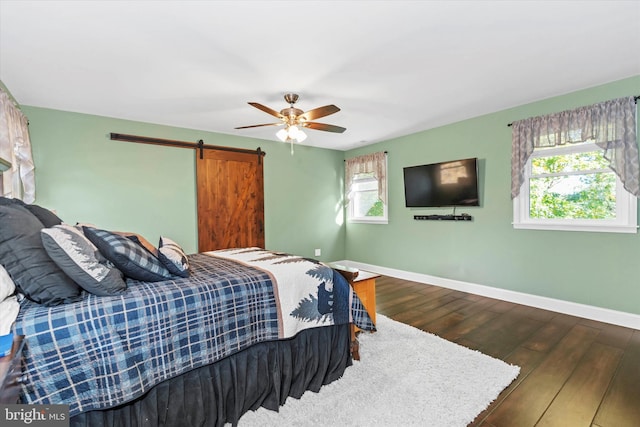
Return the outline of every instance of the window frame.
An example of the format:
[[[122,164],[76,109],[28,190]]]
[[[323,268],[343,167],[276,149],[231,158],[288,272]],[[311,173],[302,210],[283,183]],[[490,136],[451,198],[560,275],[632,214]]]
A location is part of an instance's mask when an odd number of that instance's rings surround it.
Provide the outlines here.
[[[605,219],[543,219],[530,217],[530,179],[532,175],[532,159],[535,158],[603,150],[593,142],[565,145],[547,148],[536,148],[525,165],[523,183],[518,196],[513,199],[513,229],[576,231],[626,233],[637,233],[637,198],[626,190],[615,172],[616,182],[616,218],[611,220]]]
[[[373,177],[362,178],[358,179],[354,176],[352,183],[352,188],[349,189],[347,211],[347,221],[351,223],[383,224],[388,224],[388,205],[383,202],[383,216],[357,216],[359,217],[354,216],[355,204],[353,195],[354,193],[353,186],[360,182],[373,181],[377,183],[378,178],[371,176]],[[385,170],[387,170],[387,158],[385,155]],[[388,186],[384,186],[387,189],[386,200],[388,200]],[[385,173],[385,179],[387,179],[387,173]]]

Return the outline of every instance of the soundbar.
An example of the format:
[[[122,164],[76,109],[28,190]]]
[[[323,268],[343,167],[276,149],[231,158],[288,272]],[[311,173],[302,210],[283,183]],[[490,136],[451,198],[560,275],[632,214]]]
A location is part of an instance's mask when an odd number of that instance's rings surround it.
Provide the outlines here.
[[[414,215],[414,220],[438,220],[459,221],[470,221],[474,218],[470,215],[466,214],[462,214],[460,215]]]

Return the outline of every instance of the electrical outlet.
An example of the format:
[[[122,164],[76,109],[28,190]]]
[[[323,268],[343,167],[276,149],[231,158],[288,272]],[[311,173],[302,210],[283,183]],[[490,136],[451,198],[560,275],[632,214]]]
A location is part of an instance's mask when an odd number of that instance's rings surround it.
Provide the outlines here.
[[[321,256],[321,249],[315,249],[315,256]]]

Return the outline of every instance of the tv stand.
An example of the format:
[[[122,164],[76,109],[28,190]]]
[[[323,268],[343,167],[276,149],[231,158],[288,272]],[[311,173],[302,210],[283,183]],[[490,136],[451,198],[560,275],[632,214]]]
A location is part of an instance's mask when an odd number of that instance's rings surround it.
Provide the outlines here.
[[[414,220],[423,220],[456,221],[470,221],[474,218],[470,215],[466,214],[461,214],[459,215],[414,215]]]

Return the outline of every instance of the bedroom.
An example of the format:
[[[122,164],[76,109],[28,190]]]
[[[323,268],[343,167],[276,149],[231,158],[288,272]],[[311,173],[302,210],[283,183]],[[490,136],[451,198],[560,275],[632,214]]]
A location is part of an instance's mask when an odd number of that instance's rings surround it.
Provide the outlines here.
[[[245,138],[27,106],[21,108],[29,118],[38,187],[38,203],[56,210],[60,217],[73,221],[98,223],[113,229],[134,229],[150,239],[161,233],[173,236],[189,251],[197,250],[193,151],[114,141],[107,138],[110,131],[188,141],[203,139],[209,144],[255,148],[259,145],[265,152],[265,233],[268,248],[314,257],[314,248],[322,248],[321,261],[349,260],[381,267],[503,289],[627,313],[638,316],[639,289],[630,278],[640,275],[639,265],[632,258],[640,249],[637,235],[567,232],[522,231],[512,229],[512,206],[509,198],[510,132],[506,124],[515,118],[614,98],[637,92],[640,78],[636,76],[533,104],[477,118],[347,152],[297,146],[293,158],[287,145]],[[413,220],[413,214],[432,211],[405,209],[402,184],[402,167],[416,164],[417,155],[424,159],[449,160],[472,157],[483,158],[485,170],[481,173],[482,207],[467,209],[475,218],[471,223],[433,224]],[[342,195],[343,159],[368,152],[389,150],[390,223],[386,226],[336,222]],[[527,262],[548,247],[559,248],[565,255],[563,262],[551,262],[545,267]],[[606,253],[598,255],[599,262],[595,264],[592,248],[607,246]],[[482,141],[474,137],[479,128],[483,133]]]
[[[18,101],[29,120],[36,170],[38,204],[55,209],[63,220],[93,222],[112,229],[134,229],[151,240],[162,234],[170,235],[190,253],[197,250],[193,151],[111,141],[105,135],[116,132],[188,141],[203,139],[209,144],[254,148],[260,146],[265,152],[265,228],[267,247],[311,257],[315,248],[322,248],[321,261],[348,260],[401,273],[441,278],[444,284],[471,284],[533,297],[543,297],[566,308],[564,303],[577,304],[589,314],[604,316],[620,313],[626,324],[638,329],[640,290],[633,281],[640,275],[640,265],[636,261],[640,248],[638,235],[513,230],[512,204],[509,198],[510,130],[506,125],[516,119],[582,106],[619,97],[639,94],[640,78],[636,62],[635,71],[606,80],[592,81],[587,85],[556,92],[519,105],[345,151],[320,149],[305,144],[297,146],[292,157],[288,146],[269,140],[122,119],[31,105],[23,100],[3,69],[2,82]],[[403,206],[401,171],[403,166],[470,157],[481,158],[481,207],[468,210],[475,217],[473,222],[445,224],[413,221],[414,212]],[[390,222],[387,226],[345,223],[341,208],[344,159],[374,151],[389,151]],[[545,263],[531,262],[551,248],[563,254],[562,259],[545,259]],[[246,112],[247,107],[244,99],[235,107]],[[466,90],[460,90],[456,96],[464,97]],[[232,122],[229,128],[245,123]],[[607,248],[603,254],[594,249]]]

